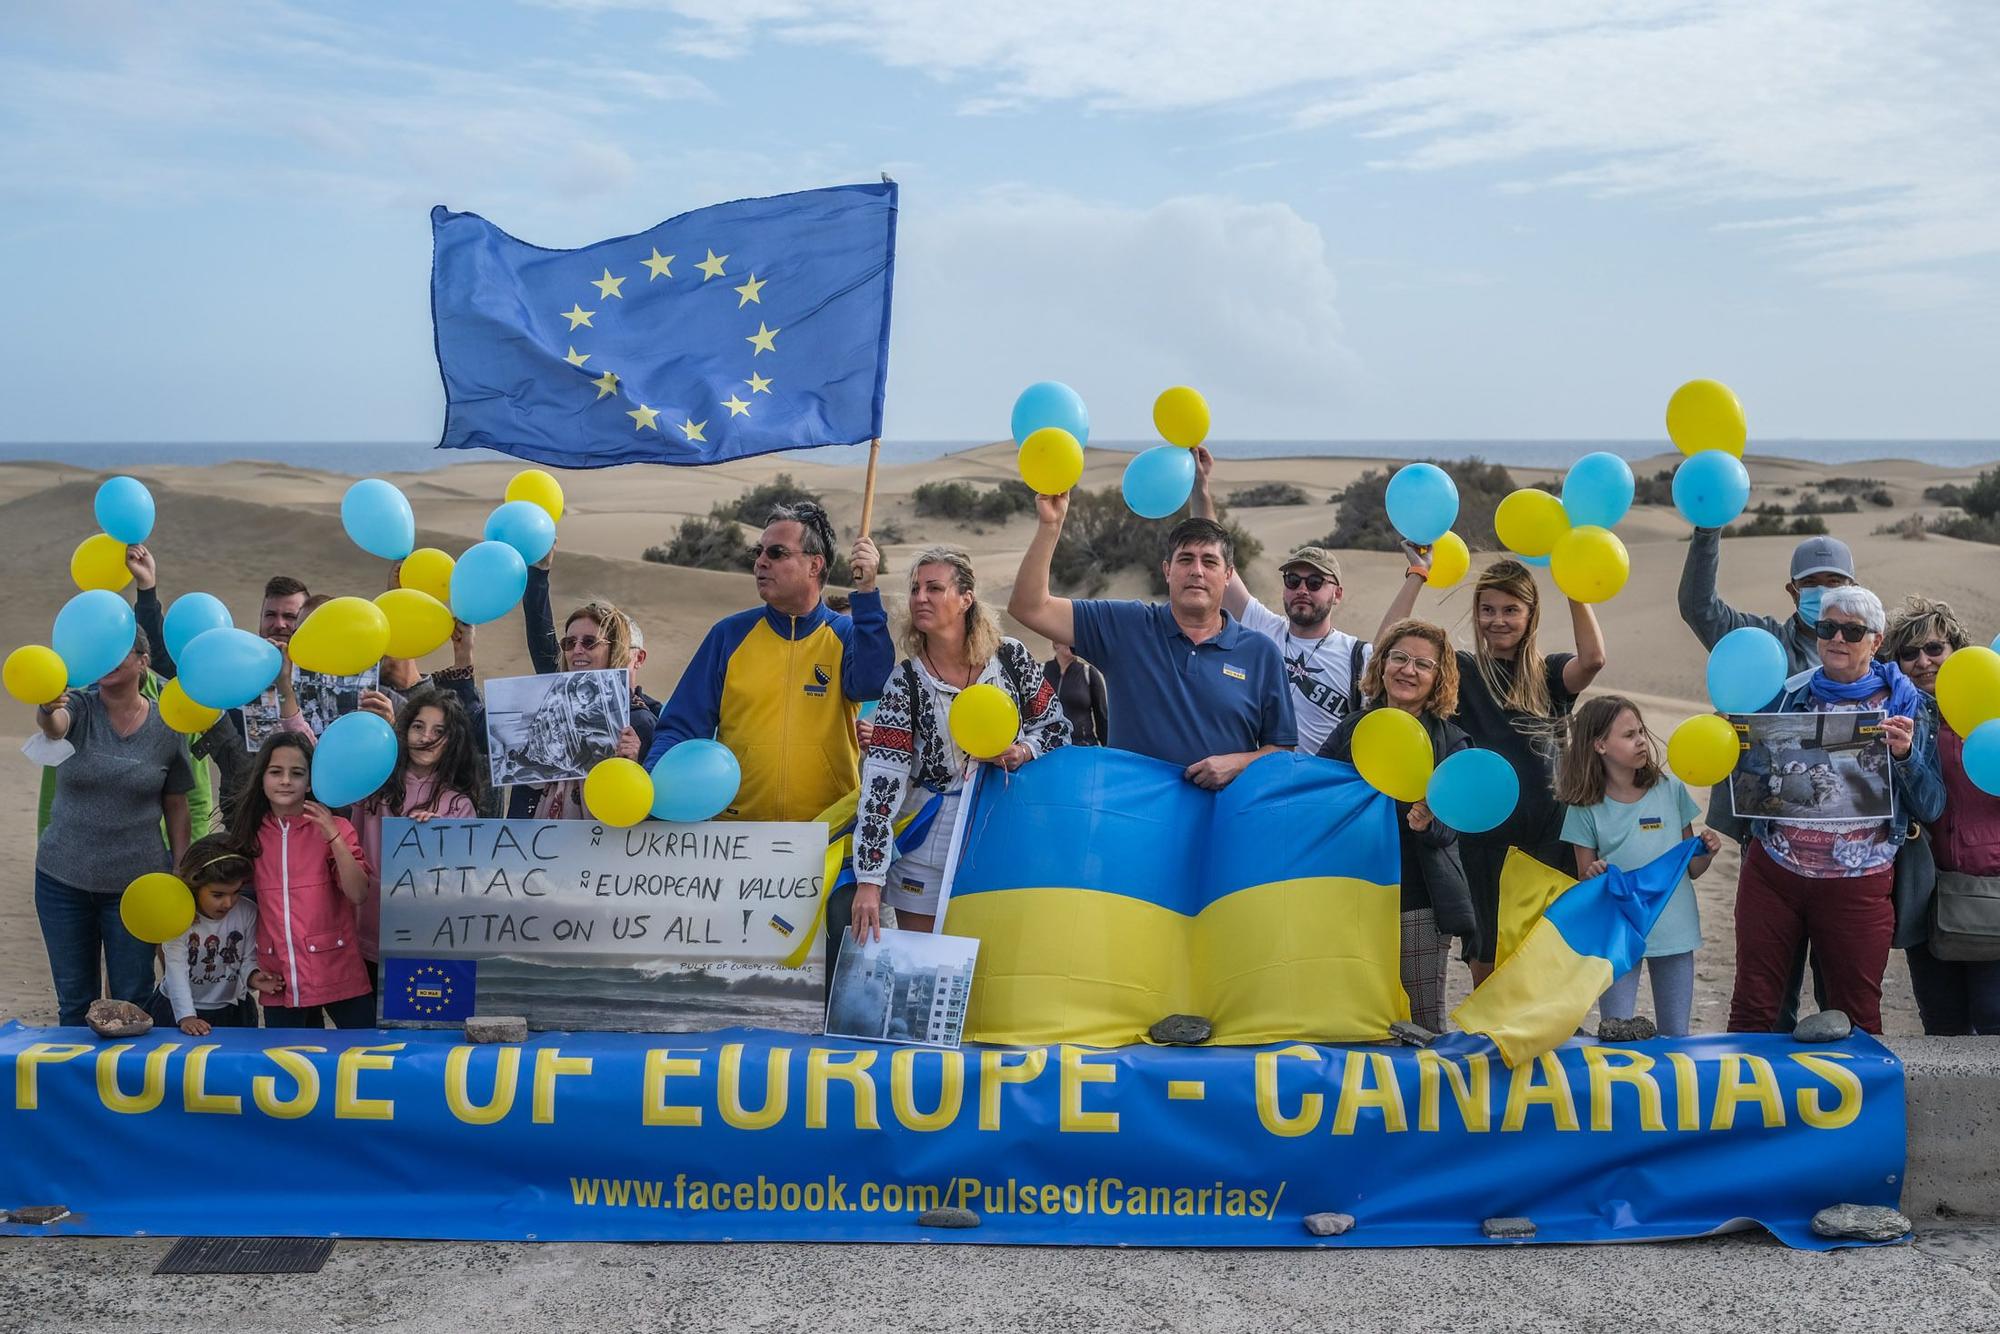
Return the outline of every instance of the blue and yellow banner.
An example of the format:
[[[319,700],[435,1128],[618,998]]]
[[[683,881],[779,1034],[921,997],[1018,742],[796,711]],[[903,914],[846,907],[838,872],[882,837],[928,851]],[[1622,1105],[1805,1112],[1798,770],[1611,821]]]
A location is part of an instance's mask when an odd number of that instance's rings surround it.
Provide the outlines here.
[[[1108,748],[1074,746],[979,787],[943,930],[982,941],[965,1033],[970,1039],[1000,1043],[1064,1041],[1111,1047],[1141,1040],[1154,1021],[1184,1012],[1209,1018],[1216,1043],[1377,1040],[1410,1011],[1399,981],[1400,857],[1393,802],[1368,786],[1349,765],[1286,753],[1259,759],[1219,793],[1188,783],[1179,766]]]
[[[1832,1203],[1896,1204],[1905,1151],[1901,1066],[1866,1035],[1819,1047],[1756,1034],[1602,1047],[1577,1041],[1510,1071],[1486,1039],[1455,1034],[1426,1049],[1289,1044],[1237,1049],[910,1048],[742,1029],[679,1035],[545,1033],[524,1044],[472,1046],[447,1031],[216,1031],[198,1040],[170,1031],[107,1044],[83,1029],[39,1029],[0,1025],[0,1202],[67,1205],[72,1214],[51,1227],[0,1226],[8,1234],[333,1236],[566,1241],[872,1241],[1239,1246],[1483,1244],[1482,1219],[1526,1215],[1544,1242],[1630,1241],[1703,1234],[1754,1220],[1794,1246],[1827,1247],[1809,1231],[1812,1213]],[[962,1232],[919,1226],[920,1216],[941,1204],[974,1210],[982,1226]],[[1323,1210],[1353,1215],[1353,1232],[1319,1240],[1300,1221]],[[226,1145],[227,1173],[189,1172],[188,1145]]]

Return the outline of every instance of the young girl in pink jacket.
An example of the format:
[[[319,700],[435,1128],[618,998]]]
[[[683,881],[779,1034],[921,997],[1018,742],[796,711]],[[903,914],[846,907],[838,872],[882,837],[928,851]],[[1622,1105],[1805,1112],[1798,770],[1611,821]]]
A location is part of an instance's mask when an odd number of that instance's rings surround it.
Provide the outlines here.
[[[396,766],[382,789],[352,810],[360,834],[367,871],[366,894],[358,909],[362,950],[372,981],[376,980],[380,957],[380,885],[384,820],[400,816],[420,823],[435,819],[475,819],[480,794],[482,762],[467,714],[454,695],[425,685],[408,696],[393,722],[400,743]]]
[[[351,825],[311,798],[310,776],[313,741],[307,736],[286,730],[267,737],[229,821],[233,847],[252,859],[257,908],[257,946],[260,971],[269,978],[259,989],[267,1028],[322,1028],[327,1018],[338,1028],[373,1027],[376,1021],[373,991],[363,959],[356,907],[366,896],[367,868],[358,836]]]

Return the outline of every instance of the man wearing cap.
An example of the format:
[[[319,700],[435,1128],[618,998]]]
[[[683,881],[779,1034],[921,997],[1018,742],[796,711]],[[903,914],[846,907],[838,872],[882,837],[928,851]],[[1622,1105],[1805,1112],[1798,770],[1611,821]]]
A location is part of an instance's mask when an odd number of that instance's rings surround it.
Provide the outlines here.
[[[1271,640],[1279,647],[1289,681],[1302,753],[1316,754],[1347,714],[1359,706],[1358,683],[1372,647],[1365,641],[1333,627],[1332,620],[1344,597],[1337,560],[1323,547],[1309,544],[1295,549],[1281,566],[1284,615],[1276,614],[1253,596],[1237,570],[1230,571],[1222,605],[1248,630]],[[1197,479],[1191,512],[1197,517],[1214,521],[1217,515],[1209,484],[1214,460],[1206,448],[1196,448]]]

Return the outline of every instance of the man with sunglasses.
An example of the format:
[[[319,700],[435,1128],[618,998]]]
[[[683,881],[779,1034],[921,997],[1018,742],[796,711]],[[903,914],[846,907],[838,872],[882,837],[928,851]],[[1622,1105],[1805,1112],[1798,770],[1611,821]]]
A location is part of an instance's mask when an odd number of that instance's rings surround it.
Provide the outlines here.
[[[1231,570],[1222,604],[1247,629],[1277,643],[1286,666],[1302,752],[1316,755],[1347,713],[1358,707],[1357,688],[1371,649],[1367,642],[1332,626],[1344,593],[1336,557],[1318,545],[1297,547],[1280,567],[1284,615],[1273,612],[1253,596],[1238,571]],[[1216,520],[1216,509],[1210,487],[1213,459],[1206,447],[1195,448],[1197,478],[1191,512],[1198,518]]]
[[[835,540],[831,522],[819,505],[804,502],[774,509],[755,547],[752,571],[762,606],[728,616],[711,628],[668,699],[644,763],[650,770],[675,743],[697,737],[718,739],[736,755],[742,773],[737,798],[718,818],[760,821],[811,821],[858,785],[860,757],[855,725],[860,704],[878,698],[897,657],[876,580],[880,557],[872,540],[862,535],[851,545],[851,614],[835,613],[822,600]]]

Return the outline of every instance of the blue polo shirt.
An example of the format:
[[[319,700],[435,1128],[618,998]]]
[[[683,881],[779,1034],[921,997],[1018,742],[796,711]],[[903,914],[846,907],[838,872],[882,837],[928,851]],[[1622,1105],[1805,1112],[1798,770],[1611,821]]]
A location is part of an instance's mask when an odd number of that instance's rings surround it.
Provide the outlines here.
[[[1298,733],[1282,654],[1272,640],[1248,631],[1225,612],[1221,632],[1197,645],[1179,627],[1167,604],[1120,600],[1078,600],[1073,602],[1076,653],[1100,667],[1107,682],[1108,745],[1186,766],[1213,755],[1251,751],[1265,745],[1295,746]]]

